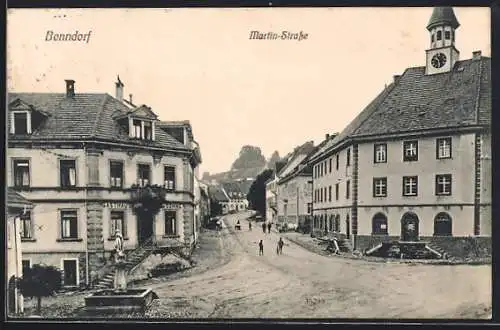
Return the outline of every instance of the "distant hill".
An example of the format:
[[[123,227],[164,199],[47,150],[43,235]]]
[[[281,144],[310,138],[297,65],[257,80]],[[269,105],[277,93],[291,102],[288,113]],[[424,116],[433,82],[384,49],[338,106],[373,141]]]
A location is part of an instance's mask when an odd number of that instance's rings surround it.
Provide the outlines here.
[[[233,163],[229,171],[211,174],[207,172],[203,173],[203,180],[207,182],[215,181],[221,183],[243,180],[254,179],[265,169],[269,167],[274,167],[275,162],[280,159],[278,151],[276,151],[270,156],[269,160],[266,160],[259,147],[249,145],[245,145],[241,149],[238,156]]]

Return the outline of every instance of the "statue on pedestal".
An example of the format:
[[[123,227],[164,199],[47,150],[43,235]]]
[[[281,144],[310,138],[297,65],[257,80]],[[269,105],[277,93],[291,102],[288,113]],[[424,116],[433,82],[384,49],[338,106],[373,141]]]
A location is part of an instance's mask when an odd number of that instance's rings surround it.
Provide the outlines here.
[[[117,292],[121,292],[126,291],[127,287],[125,255],[123,249],[123,237],[120,230],[117,228],[115,236],[115,246],[114,244],[115,252],[115,267],[114,290]]]

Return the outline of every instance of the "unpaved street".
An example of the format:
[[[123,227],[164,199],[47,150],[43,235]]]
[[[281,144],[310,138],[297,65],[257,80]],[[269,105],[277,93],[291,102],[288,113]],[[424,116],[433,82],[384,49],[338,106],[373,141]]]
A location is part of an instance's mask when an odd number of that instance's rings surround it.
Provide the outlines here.
[[[491,312],[491,266],[463,266],[384,264],[338,258],[329,258],[312,253],[288,241],[281,256],[276,255],[276,244],[279,237],[276,233],[264,234],[259,226],[254,226],[252,231],[248,231],[248,224],[243,215],[239,214],[225,217],[226,228],[220,232],[224,247],[231,256],[230,262],[219,268],[200,274],[151,286],[161,299],[155,305],[173,308],[180,306],[189,307],[193,317],[244,318],[436,318],[486,318]],[[258,243],[261,238],[264,242],[265,256],[258,256]],[[235,232],[234,225],[237,219],[241,220],[242,230]]]

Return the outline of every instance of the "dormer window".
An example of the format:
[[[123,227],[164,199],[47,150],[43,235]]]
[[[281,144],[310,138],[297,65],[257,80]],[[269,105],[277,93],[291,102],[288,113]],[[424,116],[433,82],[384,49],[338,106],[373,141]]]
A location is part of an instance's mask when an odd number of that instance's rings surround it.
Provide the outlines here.
[[[129,130],[131,138],[147,140],[154,140],[154,122],[151,120],[146,120],[129,118]]]
[[[28,134],[28,117],[26,112],[20,112],[18,113],[14,113],[14,130],[15,134]]]
[[[15,111],[11,113],[11,134],[15,134],[22,135],[31,134],[31,113],[27,111]]]
[[[138,138],[142,138],[142,128],[141,121],[139,120],[133,120],[133,137]]]
[[[144,139],[148,140],[152,140],[152,123],[147,121],[144,121]]]

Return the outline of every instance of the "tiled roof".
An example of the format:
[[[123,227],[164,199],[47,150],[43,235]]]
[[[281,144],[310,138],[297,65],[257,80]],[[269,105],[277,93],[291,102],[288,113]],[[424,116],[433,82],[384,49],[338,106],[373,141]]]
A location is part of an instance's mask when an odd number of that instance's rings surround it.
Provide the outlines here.
[[[236,194],[235,197],[237,196],[241,196],[241,198],[245,198],[249,191],[251,185],[252,185],[253,181],[247,180],[245,180],[241,181],[235,181],[223,183],[222,186],[226,192],[231,198],[232,194]]]
[[[491,59],[486,57],[476,60],[471,59],[457,62],[451,72],[431,75],[425,75],[425,67],[408,68],[397,80],[382,91],[340,134],[320,148],[312,158],[318,157],[329,150],[339,145],[348,138],[375,136],[381,136],[394,133],[409,133],[423,130],[442,129],[452,127],[467,127],[481,125],[489,125],[491,121]]]
[[[130,138],[123,128],[114,118],[118,115],[130,112],[130,108],[108,94],[77,93],[74,97],[68,98],[64,93],[9,93],[9,102],[19,99],[50,115],[30,136],[9,135],[10,140],[22,139],[41,140],[58,140],[97,139],[115,142],[126,142],[131,144],[161,148],[187,150],[188,148],[157,126],[155,131],[156,141],[144,141]]]
[[[7,206],[22,207],[27,206],[25,207],[30,207],[34,204],[33,203],[29,201],[22,196],[17,192],[11,188],[7,188]]]
[[[211,198],[217,201],[221,202],[225,202],[229,201],[229,200],[225,193],[221,188],[217,186],[212,185],[208,187],[208,189],[210,197]]]

